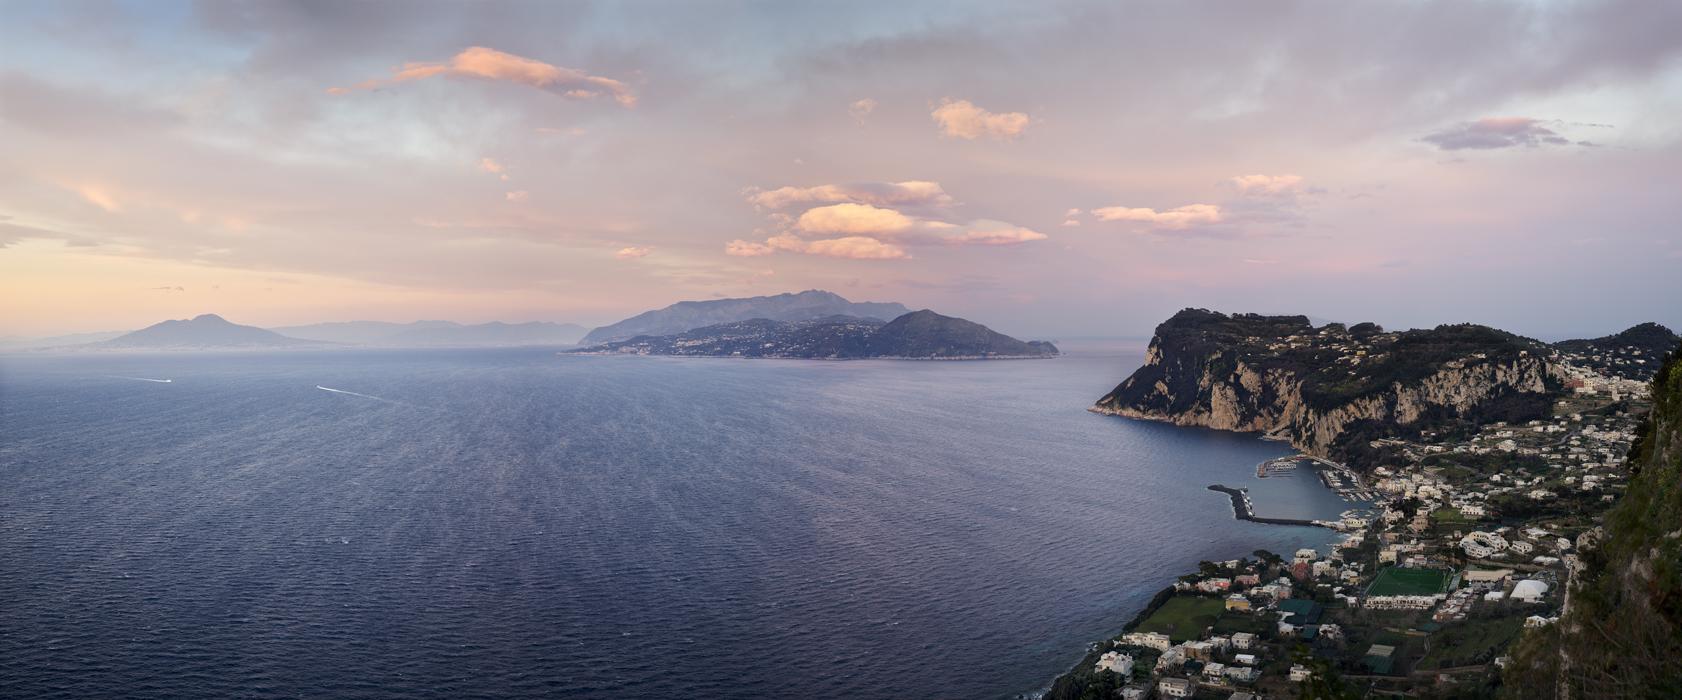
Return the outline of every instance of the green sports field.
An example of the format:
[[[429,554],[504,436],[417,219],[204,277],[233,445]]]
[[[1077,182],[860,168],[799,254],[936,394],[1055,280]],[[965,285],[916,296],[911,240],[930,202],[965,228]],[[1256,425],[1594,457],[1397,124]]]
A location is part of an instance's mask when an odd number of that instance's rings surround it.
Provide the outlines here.
[[[1381,570],[1367,592],[1369,596],[1424,595],[1432,595],[1443,592],[1449,577],[1448,572],[1441,570],[1393,567],[1388,567]]]
[[[1198,639],[1204,628],[1214,624],[1224,610],[1224,599],[1181,596],[1170,599],[1134,630],[1141,632],[1156,632],[1168,635],[1175,642]]]

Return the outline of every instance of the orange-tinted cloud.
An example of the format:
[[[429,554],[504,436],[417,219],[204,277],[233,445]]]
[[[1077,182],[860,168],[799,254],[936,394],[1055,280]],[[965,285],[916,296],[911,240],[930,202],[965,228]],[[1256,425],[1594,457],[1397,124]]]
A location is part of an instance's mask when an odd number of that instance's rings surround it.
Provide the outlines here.
[[[330,94],[345,94],[355,90],[369,90],[392,84],[447,75],[483,79],[521,84],[577,99],[586,99],[609,96],[626,108],[636,106],[637,97],[628,85],[616,79],[592,75],[577,69],[562,67],[484,47],[471,47],[457,54],[446,63],[407,63],[395,70],[390,78],[368,80],[350,87],[335,87],[327,89]]]
[[[1181,230],[1197,225],[1220,223],[1223,219],[1219,206],[1208,204],[1192,204],[1169,210],[1158,211],[1150,208],[1108,207],[1093,209],[1090,213],[1100,221],[1122,221],[1144,223],[1158,229]]]
[[[756,257],[770,255],[779,251],[840,258],[875,260],[902,259],[911,257],[903,247],[868,236],[848,236],[809,241],[790,234],[781,234],[768,238],[763,244],[739,239],[726,243],[726,254],[741,257]]]
[[[1244,196],[1259,196],[1270,197],[1287,196],[1300,193],[1302,189],[1303,177],[1289,174],[1275,175],[1255,174],[1238,176],[1229,180]]]
[[[123,208],[110,191],[101,186],[90,184],[76,184],[68,187],[86,201],[108,212],[117,212]]]
[[[843,184],[827,184],[808,187],[787,186],[771,190],[751,189],[747,191],[747,199],[757,206],[769,209],[780,209],[803,205],[845,203],[867,204],[877,206],[899,206],[942,207],[952,205],[952,199],[936,181],[904,181]]]
[[[767,256],[779,251],[860,259],[894,259],[910,257],[905,246],[1009,245],[1047,239],[1046,234],[1006,222],[982,219],[963,224],[950,222],[948,211],[955,203],[937,182],[927,181],[907,181],[747,190],[747,200],[761,208],[773,210],[768,215],[778,231],[762,243],[739,239],[726,243],[725,254],[742,257]],[[786,210],[805,209],[797,215]]]
[[[909,257],[908,253],[901,247],[866,236],[850,236],[832,239],[824,239],[807,242],[801,251],[808,254],[832,257],[858,259],[901,259]]]
[[[860,124],[864,123],[866,117],[875,109],[878,104],[876,100],[866,97],[853,102],[849,106],[849,113],[852,118]]]
[[[1028,228],[997,221],[980,220],[967,225],[962,232],[944,238],[948,243],[959,245],[967,244],[984,245],[1010,245],[1048,239],[1046,235]]]
[[[966,100],[953,100],[946,97],[931,113],[931,117],[939,126],[944,135],[970,140],[986,136],[996,139],[1005,140],[1017,138],[1025,131],[1031,120],[1026,113],[1017,112],[999,113],[990,112]]]
[[[641,258],[650,254],[654,248],[647,246],[630,246],[622,248],[615,253],[615,257],[622,260],[632,260]]]
[[[916,224],[912,219],[896,210],[876,207],[865,204],[844,203],[813,208],[803,213],[795,223],[796,228],[807,233],[876,234],[892,234],[907,231]]]
[[[740,239],[727,242],[725,250],[727,255],[742,257],[754,257],[770,255],[777,251],[774,247],[766,243],[757,243]]]

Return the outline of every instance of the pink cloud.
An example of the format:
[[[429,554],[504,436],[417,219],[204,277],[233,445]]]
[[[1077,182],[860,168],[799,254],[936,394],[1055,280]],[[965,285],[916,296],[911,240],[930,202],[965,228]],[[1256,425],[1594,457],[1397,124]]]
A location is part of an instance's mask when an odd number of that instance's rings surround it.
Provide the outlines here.
[[[122,206],[111,192],[104,187],[92,184],[73,184],[65,186],[87,202],[107,212],[118,212],[122,210]]]
[[[768,212],[776,233],[762,243],[739,239],[726,243],[726,255],[745,257],[770,255],[779,251],[861,259],[895,259],[909,256],[904,246],[1010,245],[1047,239],[1046,234],[1006,222],[981,219],[962,224],[946,220],[945,211],[955,203],[939,184],[928,180],[800,187],[784,187],[772,190],[749,189],[746,193],[748,201]],[[805,208],[797,215],[790,211]]]
[[[755,257],[772,255],[777,249],[766,243],[757,243],[740,239],[727,242],[725,250],[727,255],[742,257]]]
[[[943,238],[948,244],[960,245],[969,244],[994,246],[999,245],[1010,245],[1048,239],[1046,235],[1028,228],[997,221],[980,220],[965,226],[963,232]]]
[[[973,140],[985,136],[1001,140],[1015,139],[1025,131],[1031,120],[1026,113],[1017,112],[999,113],[990,112],[966,100],[954,100],[945,97],[931,113],[931,117],[939,126],[944,135],[969,140]]]
[[[770,255],[779,251],[829,257],[868,260],[902,259],[911,257],[903,247],[868,236],[850,236],[813,240],[809,241],[790,234],[779,234],[759,243],[738,239],[726,244],[726,254],[741,257],[757,257]]]
[[[807,233],[880,234],[892,234],[907,231],[916,224],[912,219],[894,209],[880,208],[864,204],[844,203],[813,208],[803,213],[795,223],[796,228]]]
[[[903,248],[867,236],[850,236],[841,238],[817,240],[806,243],[802,252],[813,255],[857,259],[901,259],[910,257]]]
[[[1240,194],[1247,196],[1278,197],[1299,194],[1302,190],[1303,177],[1296,175],[1273,175],[1255,174],[1234,177],[1229,180],[1238,189]]]
[[[643,246],[631,246],[622,248],[615,253],[615,257],[622,260],[630,260],[639,259],[648,255],[653,251],[653,247]]]
[[[628,85],[616,79],[592,75],[577,69],[562,67],[484,47],[471,47],[457,54],[446,63],[407,63],[395,70],[389,78],[368,80],[350,87],[334,87],[327,89],[330,94],[341,95],[357,90],[372,90],[387,85],[442,76],[458,76],[521,84],[577,99],[587,99],[609,96],[627,109],[636,105],[637,97]]]
[[[849,114],[858,124],[863,124],[867,116],[875,109],[878,104],[876,100],[867,97],[853,102],[849,106]]]
[[[808,187],[787,186],[771,190],[749,189],[746,194],[749,201],[759,207],[770,209],[781,209],[803,205],[844,203],[867,204],[877,206],[910,206],[941,207],[950,206],[954,202],[937,181],[904,181],[845,184],[827,184]]]
[[[1150,208],[1108,207],[1093,209],[1090,213],[1101,221],[1123,221],[1143,223],[1159,229],[1182,230],[1197,225],[1220,223],[1223,219],[1219,206],[1208,204],[1192,204],[1170,210],[1158,211]]]
[[[510,202],[526,202],[529,198],[529,191],[519,190],[521,191],[513,191],[505,193],[505,199]]]

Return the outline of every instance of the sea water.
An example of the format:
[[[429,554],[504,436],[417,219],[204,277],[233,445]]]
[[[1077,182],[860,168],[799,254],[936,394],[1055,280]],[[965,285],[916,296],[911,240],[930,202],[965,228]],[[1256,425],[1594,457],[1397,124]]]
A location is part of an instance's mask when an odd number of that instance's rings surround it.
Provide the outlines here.
[[[1115,633],[1155,592],[1202,561],[1327,544],[1328,530],[1240,522],[1212,483],[1249,487],[1260,516],[1330,517],[1347,507],[1307,473],[1258,481],[1255,464],[1290,450],[1249,436],[1100,416],[1085,410],[1142,361],[1138,344],[1073,344],[1061,359],[987,362],[801,361],[558,356],[550,349],[20,355],[0,358],[0,686],[7,697],[422,697],[991,698],[1034,692],[1081,657],[1088,643]]]

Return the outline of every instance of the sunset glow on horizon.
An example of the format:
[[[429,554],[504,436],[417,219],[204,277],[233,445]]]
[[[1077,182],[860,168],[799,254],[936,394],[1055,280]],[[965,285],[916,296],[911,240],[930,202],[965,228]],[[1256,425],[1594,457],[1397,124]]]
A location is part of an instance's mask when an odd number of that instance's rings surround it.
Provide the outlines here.
[[[934,308],[1028,337],[1147,335],[1153,323],[1185,305],[1417,327],[1470,320],[1536,336],[1609,333],[1643,320],[1682,327],[1682,5],[1674,3],[850,3],[826,5],[675,3],[128,3],[7,3],[0,56],[0,337],[122,330],[207,312],[261,326],[364,319],[604,323],[677,301],[826,289],[854,299]]]

